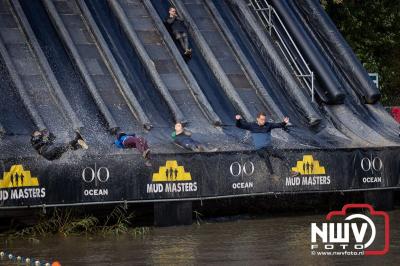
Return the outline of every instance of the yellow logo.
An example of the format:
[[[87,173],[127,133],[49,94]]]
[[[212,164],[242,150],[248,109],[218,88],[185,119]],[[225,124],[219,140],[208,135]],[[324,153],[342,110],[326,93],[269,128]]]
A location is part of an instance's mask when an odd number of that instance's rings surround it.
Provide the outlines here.
[[[176,181],[188,181],[192,180],[190,172],[185,172],[184,168],[183,166],[179,166],[176,160],[172,160],[172,161],[168,160],[164,166],[159,167],[159,172],[153,174],[152,181],[155,182]]]
[[[292,167],[292,171],[298,172],[302,175],[321,175],[325,174],[325,167],[321,166],[320,165],[318,160],[314,160],[312,156],[313,155],[304,155],[302,161],[297,161],[297,163],[296,167]]]
[[[0,182],[0,189],[3,188],[29,187],[34,187],[39,186],[39,183],[37,177],[32,177],[30,171],[26,170],[24,170],[22,165],[13,165],[10,170],[9,172],[4,172],[3,174],[3,178]]]

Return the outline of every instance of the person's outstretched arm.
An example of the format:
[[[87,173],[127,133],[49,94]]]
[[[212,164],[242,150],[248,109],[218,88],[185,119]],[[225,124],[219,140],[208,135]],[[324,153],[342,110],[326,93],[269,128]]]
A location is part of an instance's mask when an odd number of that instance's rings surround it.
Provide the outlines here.
[[[289,122],[289,118],[287,117],[285,117],[283,121],[279,123],[270,123],[270,125],[271,129],[276,128],[284,128]]]
[[[235,120],[236,118],[236,127],[247,130],[250,130],[250,124],[243,120],[241,116],[240,115],[236,115]]]
[[[286,125],[286,123],[282,122],[278,123],[268,123],[270,124],[270,128],[272,129],[277,128],[284,128]]]

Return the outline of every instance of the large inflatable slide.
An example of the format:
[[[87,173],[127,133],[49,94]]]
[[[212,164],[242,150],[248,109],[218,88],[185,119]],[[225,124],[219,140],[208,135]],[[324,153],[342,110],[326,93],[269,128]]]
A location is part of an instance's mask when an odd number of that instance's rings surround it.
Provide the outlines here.
[[[282,193],[306,193],[360,191],[392,191],[400,188],[400,148],[399,125],[385,110],[379,101],[380,93],[351,49],[317,0],[31,0],[0,0],[0,209],[111,204],[205,200],[209,199]],[[275,175],[269,172],[264,158],[255,150],[249,133],[235,126],[235,115],[239,114],[246,122],[254,122],[258,112],[265,112],[268,121],[281,122],[286,115],[291,121],[286,128],[272,130],[272,144],[286,159],[270,156]],[[45,129],[54,134],[58,143],[65,143],[74,137],[78,131],[90,148],[68,151],[59,159],[50,161],[38,154],[30,142],[32,131]],[[164,22],[169,6],[174,6],[187,25],[192,58],[184,57],[178,41],[171,36]],[[152,166],[146,166],[142,156],[136,149],[120,149],[113,145],[118,131],[134,133],[147,139],[152,153]],[[175,145],[171,136],[175,122],[182,122],[197,140],[219,150],[193,153]]]

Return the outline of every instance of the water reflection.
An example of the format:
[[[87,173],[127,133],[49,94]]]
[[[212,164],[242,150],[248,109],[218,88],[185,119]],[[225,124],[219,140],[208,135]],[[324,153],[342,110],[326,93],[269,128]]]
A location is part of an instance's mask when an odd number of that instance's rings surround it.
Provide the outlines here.
[[[55,236],[41,239],[37,241],[27,241],[17,240],[11,241],[1,240],[1,249],[5,248],[15,254],[50,260],[59,260],[65,265],[146,265],[150,264],[161,265],[191,265],[195,264],[220,265],[330,265],[334,264],[353,265],[375,265],[379,263],[383,265],[398,265],[400,257],[400,210],[390,212],[391,222],[391,249],[388,255],[381,257],[316,257],[310,255],[310,223],[323,221],[324,215],[297,216],[283,217],[272,217],[224,222],[207,222],[199,226],[195,225],[183,227],[155,228],[147,235],[142,237],[125,236],[121,237],[65,237]],[[1,265],[9,265],[2,261]]]

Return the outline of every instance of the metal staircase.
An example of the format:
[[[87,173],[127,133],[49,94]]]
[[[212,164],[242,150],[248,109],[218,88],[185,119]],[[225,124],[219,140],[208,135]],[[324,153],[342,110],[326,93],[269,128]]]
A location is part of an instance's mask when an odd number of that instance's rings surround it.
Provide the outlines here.
[[[267,0],[249,0],[248,6],[252,7],[259,20],[263,26],[273,38],[289,64],[300,81],[311,93],[312,101],[313,103],[315,99],[314,86],[314,72],[310,68],[290,35],[281,19],[273,7],[269,4]]]

